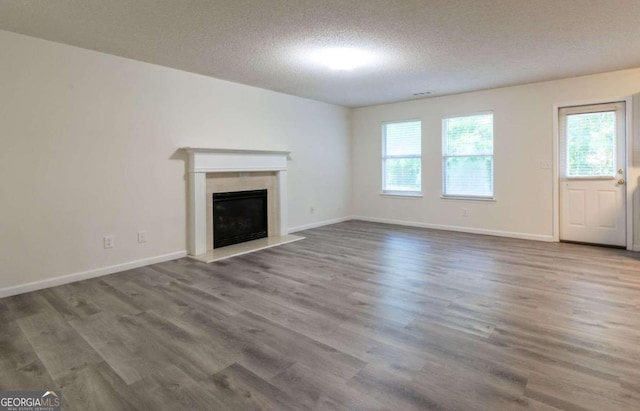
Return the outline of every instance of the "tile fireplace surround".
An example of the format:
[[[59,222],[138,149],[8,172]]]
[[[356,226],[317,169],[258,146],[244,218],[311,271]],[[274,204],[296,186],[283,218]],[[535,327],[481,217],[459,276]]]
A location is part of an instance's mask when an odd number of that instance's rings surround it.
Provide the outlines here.
[[[290,152],[286,151],[270,151],[200,148],[184,148],[188,155],[188,172],[189,176],[188,187],[188,252],[190,256],[204,262],[210,262],[302,239],[303,237],[288,235],[287,204],[287,159]],[[269,237],[212,250],[208,245],[207,237],[208,233],[207,224],[207,173],[250,173],[254,172],[272,172],[276,175],[277,185],[276,217],[277,225]]]

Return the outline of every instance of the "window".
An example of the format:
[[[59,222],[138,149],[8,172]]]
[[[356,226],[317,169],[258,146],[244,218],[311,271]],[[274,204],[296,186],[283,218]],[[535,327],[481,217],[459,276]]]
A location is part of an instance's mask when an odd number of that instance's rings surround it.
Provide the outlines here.
[[[383,151],[382,155],[383,183],[383,193],[402,195],[419,195],[421,191],[421,121],[383,122]]]
[[[566,177],[616,177],[616,111],[595,112],[566,115]]]
[[[443,118],[443,197],[493,198],[493,113],[483,113],[466,116]]]

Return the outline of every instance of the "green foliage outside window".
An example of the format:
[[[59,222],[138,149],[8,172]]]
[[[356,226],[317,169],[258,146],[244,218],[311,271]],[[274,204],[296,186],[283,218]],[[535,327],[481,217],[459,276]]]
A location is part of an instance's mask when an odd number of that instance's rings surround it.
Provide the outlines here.
[[[615,112],[602,112],[567,115],[567,176],[572,177],[601,176],[613,176],[615,172],[615,144],[616,122]]]
[[[417,120],[411,121],[393,122],[383,123],[383,191],[388,192],[405,192],[416,193],[421,191],[421,131],[422,127],[421,122]]]
[[[391,190],[404,191],[419,191],[421,186],[421,158],[398,158],[396,159],[387,159],[385,163],[386,187]]]
[[[447,134],[446,143],[445,155],[470,155],[493,154],[493,115],[488,115],[468,116],[464,117],[450,118],[446,119],[446,130]]]
[[[445,132],[444,145],[444,195],[472,196],[493,197],[493,114],[489,113],[468,116],[449,118],[444,119]]]

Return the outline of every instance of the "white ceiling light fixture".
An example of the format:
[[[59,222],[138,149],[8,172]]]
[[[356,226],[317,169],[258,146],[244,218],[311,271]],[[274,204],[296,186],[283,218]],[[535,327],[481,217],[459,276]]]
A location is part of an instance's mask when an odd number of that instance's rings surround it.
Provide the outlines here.
[[[374,60],[373,54],[362,49],[342,47],[334,47],[317,50],[313,55],[313,59],[318,63],[326,66],[333,70],[344,71],[354,70],[353,69],[371,64]]]

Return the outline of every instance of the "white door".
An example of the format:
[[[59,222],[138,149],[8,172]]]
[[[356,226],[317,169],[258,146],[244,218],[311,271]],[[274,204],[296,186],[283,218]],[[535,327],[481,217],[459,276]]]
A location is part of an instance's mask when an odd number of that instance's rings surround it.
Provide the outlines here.
[[[560,240],[618,246],[626,246],[625,131],[625,102],[561,108],[559,118],[560,233]]]

